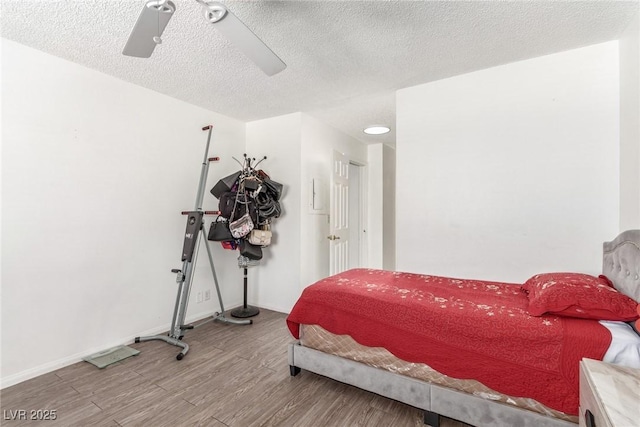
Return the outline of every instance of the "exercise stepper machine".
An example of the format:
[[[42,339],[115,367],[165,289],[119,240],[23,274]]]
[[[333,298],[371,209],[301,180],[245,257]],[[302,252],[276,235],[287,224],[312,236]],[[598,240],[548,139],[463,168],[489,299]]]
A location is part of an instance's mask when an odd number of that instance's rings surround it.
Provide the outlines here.
[[[187,215],[187,223],[182,252],[182,269],[174,269],[170,271],[177,274],[176,280],[178,288],[175,306],[170,329],[167,335],[157,335],[134,338],[136,343],[153,340],[160,340],[172,345],[182,348],[176,359],[181,360],[189,350],[189,345],[182,340],[186,331],[212,321],[218,321],[232,324],[243,325],[252,324],[252,320],[238,320],[225,317],[225,311],[214,264],[212,250],[205,234],[204,221],[204,215],[218,215],[217,211],[203,211],[202,207],[209,166],[210,162],[219,161],[218,157],[208,157],[213,127],[211,124],[202,128],[203,132],[208,130],[208,134],[194,211],[183,211],[182,215]],[[217,312],[210,318],[195,325],[188,325],[184,324],[197,256],[198,244],[200,240],[204,241],[220,306],[221,312]]]

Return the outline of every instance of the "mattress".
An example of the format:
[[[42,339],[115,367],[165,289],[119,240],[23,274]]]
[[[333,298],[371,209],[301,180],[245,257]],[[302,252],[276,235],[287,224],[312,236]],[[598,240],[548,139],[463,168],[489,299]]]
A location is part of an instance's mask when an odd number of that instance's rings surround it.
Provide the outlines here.
[[[300,343],[307,347],[365,364],[377,368],[433,383],[490,400],[512,405],[517,407],[560,419],[578,423],[578,417],[566,414],[548,407],[530,398],[514,397],[499,393],[474,380],[463,380],[452,378],[442,374],[425,364],[406,362],[396,357],[387,350],[380,347],[367,347],[360,344],[347,335],[337,335],[327,331],[320,326],[302,324],[300,331]]]

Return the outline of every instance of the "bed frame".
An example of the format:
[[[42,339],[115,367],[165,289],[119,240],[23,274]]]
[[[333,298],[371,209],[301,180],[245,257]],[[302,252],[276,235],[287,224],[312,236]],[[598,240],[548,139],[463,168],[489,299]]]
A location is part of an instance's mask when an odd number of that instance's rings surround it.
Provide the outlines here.
[[[373,367],[303,346],[296,342],[289,345],[288,354],[291,375],[295,376],[303,369],[413,406],[424,411],[424,423],[436,427],[440,425],[440,416],[444,416],[473,425],[492,427],[575,427],[576,424],[499,402],[484,399],[470,394]],[[640,302],[640,230],[631,230],[621,233],[614,241],[604,243],[603,260],[603,272],[614,284],[616,289]]]

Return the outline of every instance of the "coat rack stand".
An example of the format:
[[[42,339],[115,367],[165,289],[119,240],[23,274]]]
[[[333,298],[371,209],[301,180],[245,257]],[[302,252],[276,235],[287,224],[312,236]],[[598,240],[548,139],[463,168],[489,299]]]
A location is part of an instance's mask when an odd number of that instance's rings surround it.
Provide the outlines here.
[[[258,315],[260,311],[257,307],[249,306],[247,303],[247,296],[248,274],[248,267],[246,264],[243,266],[244,276],[243,278],[244,282],[244,295],[243,306],[238,308],[231,311],[231,316],[238,318],[245,318],[252,317]],[[239,260],[239,264],[243,263]]]
[[[212,161],[219,161],[218,157],[207,158],[212,134],[213,126],[209,125],[203,128],[208,134],[194,211],[183,211],[182,215],[187,215],[187,223],[182,253],[183,269],[174,269],[170,271],[177,274],[178,291],[170,330],[167,335],[157,335],[134,338],[136,343],[153,340],[160,340],[172,345],[182,348],[176,359],[181,360],[189,350],[189,345],[182,340],[187,330],[193,329],[211,321],[217,321],[234,324],[243,325],[251,324],[253,320],[238,320],[226,318],[224,314],[224,307],[213,260],[212,252],[205,234],[203,218],[205,214],[216,215],[220,212],[212,211],[203,211],[202,206],[209,165]],[[200,240],[204,241],[221,310],[220,314],[215,312],[212,317],[196,325],[185,325],[185,319],[198,250],[198,244]],[[246,289],[246,271],[245,273],[245,291]],[[245,294],[245,306],[246,304],[246,292]]]
[[[272,180],[264,170],[255,170],[261,162],[267,159],[266,155],[256,163],[251,163],[257,159],[248,157],[245,152],[243,163],[234,157],[241,167],[240,171],[219,180],[217,184],[211,189],[211,193],[220,200],[220,216],[228,221],[228,233],[215,231],[211,239],[221,241],[226,249],[239,249],[238,266],[243,269],[244,300],[242,306],[230,311],[231,317],[244,318],[253,317],[260,313],[260,309],[248,305],[248,268],[259,265],[262,255],[262,248],[269,246],[271,241],[271,233],[270,226],[272,218],[277,218],[282,211],[279,202],[283,188],[282,184]],[[227,243],[235,240],[235,244]]]

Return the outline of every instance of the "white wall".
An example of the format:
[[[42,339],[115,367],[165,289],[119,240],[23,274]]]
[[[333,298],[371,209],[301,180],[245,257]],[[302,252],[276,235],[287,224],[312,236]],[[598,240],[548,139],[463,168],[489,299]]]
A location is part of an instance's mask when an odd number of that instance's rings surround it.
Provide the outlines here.
[[[282,215],[273,221],[272,229],[273,235],[272,244],[263,250],[263,259],[259,267],[253,267],[248,270],[249,291],[248,299],[250,304],[283,312],[288,312],[299,296],[299,292],[301,256],[300,252],[301,216],[300,199],[301,195],[301,150],[300,146],[301,130],[301,113],[296,113],[247,123],[247,139],[246,151],[249,156],[258,158],[265,155],[269,158],[260,165],[274,180],[284,185],[282,198],[280,202],[283,210]]]
[[[263,251],[265,255],[260,266],[249,270],[249,303],[283,312],[289,312],[305,287],[329,274],[328,264],[329,260],[327,238],[328,228],[327,217],[329,202],[328,185],[334,149],[343,152],[350,158],[362,163],[366,162],[366,146],[306,114],[295,113],[247,123],[247,153],[254,157],[267,155],[268,159],[263,164],[266,171],[277,181],[285,184],[285,193],[281,203],[285,213],[273,223],[274,240],[271,246]],[[326,210],[313,213],[310,208],[311,187],[310,182],[313,177],[326,184],[325,201]]]
[[[456,277],[523,282],[534,273],[562,270],[596,273],[600,271],[602,242],[616,236],[619,226],[619,87],[618,42],[614,41],[476,72],[402,90],[397,95],[397,269]]]
[[[390,270],[396,270],[396,158],[395,149],[382,144],[382,143],[368,145],[369,172],[368,178],[370,183],[368,195],[368,208],[369,214],[368,218],[367,235],[369,242],[369,249],[368,253],[369,259],[368,267]]]
[[[305,286],[327,274],[326,215],[310,215],[305,204],[309,188],[302,184],[317,172],[327,178],[334,148],[349,154],[352,159],[366,163],[366,148],[358,142],[308,116],[299,113],[245,124],[3,39],[2,64],[3,123],[2,134],[2,383],[4,387],[77,361],[89,354],[130,341],[135,337],[168,330],[177,289],[171,269],[179,267],[185,222],[179,211],[193,209],[206,138],[201,126],[212,123],[215,128],[210,154],[223,158],[211,166],[203,208],[216,211],[218,202],[208,192],[218,179],[238,169],[232,155],[240,159],[244,151],[254,157],[269,156],[261,166],[284,185],[283,214],[274,224],[274,244],[266,250],[263,265],[249,270],[249,304],[288,312]],[[219,310],[205,251],[201,244],[187,320],[192,321]],[[237,252],[227,251],[213,243],[214,257],[226,308],[242,305],[242,271],[237,266]],[[210,289],[213,300],[196,304],[197,293]]]
[[[384,243],[384,217],[383,202],[384,188],[383,184],[384,180],[384,150],[382,142],[377,144],[372,144],[367,147],[368,151],[368,174],[369,190],[367,194],[368,226],[367,224],[368,258],[368,267],[382,269],[384,255],[383,251]]]
[[[395,270],[396,266],[396,232],[395,225],[396,219],[395,214],[396,208],[395,203],[396,197],[396,156],[395,149],[385,145],[383,147],[383,197],[382,203],[383,219],[383,241],[382,245],[383,257],[383,268],[387,270]]]
[[[3,272],[2,268],[3,260],[2,230],[3,223],[2,219],[3,215],[2,201],[2,197],[0,197],[0,347],[2,344],[3,319],[2,312],[2,306],[1,304],[3,300],[2,293],[2,284]],[[3,156],[3,135],[4,137],[2,114],[2,105],[5,103],[0,100],[0,193],[2,192],[3,186],[3,177],[4,173],[2,172]],[[0,91],[3,86],[2,57],[3,59],[3,45],[1,37],[0,39]],[[0,350],[0,368],[3,364],[1,347]],[[0,373],[0,388],[3,382],[1,370]]]
[[[620,231],[640,228],[640,12],[635,17],[623,35],[620,40],[620,194]]]
[[[210,123],[216,126],[210,154],[222,156],[222,163],[212,165],[207,191],[219,177],[236,169],[230,156],[240,156],[244,148],[245,124],[196,107],[3,39],[2,50],[2,387],[79,360],[83,356],[132,340],[135,336],[169,329],[177,287],[171,268],[179,268],[185,221],[179,211],[193,209],[206,139],[201,127]],[[216,245],[217,270],[227,307],[242,304],[241,275],[235,265],[235,258]],[[214,288],[207,260],[202,256],[195,276],[188,320],[219,310],[213,293],[211,301],[195,305],[196,292]],[[216,200],[207,193],[204,209],[217,209]]]
[[[312,196],[310,183],[312,178],[319,178],[324,184],[324,205],[329,213],[330,179],[334,150],[344,154],[348,159],[362,165],[367,165],[367,147],[362,143],[324,124],[313,117],[302,113],[301,156],[301,182],[305,184],[301,189],[301,225],[303,232],[301,236],[301,289],[329,275],[329,246],[327,238],[329,234],[329,224],[327,215],[314,214],[309,209],[309,201]]]

